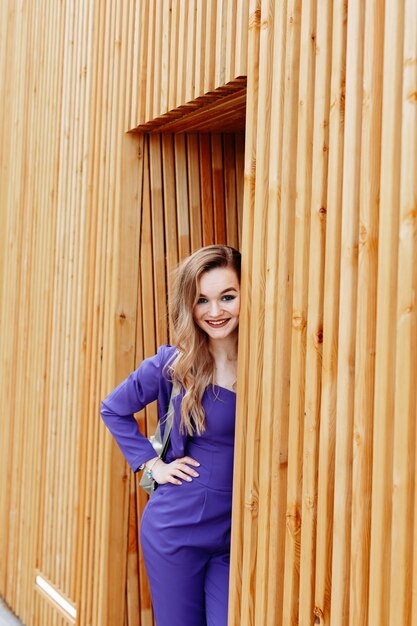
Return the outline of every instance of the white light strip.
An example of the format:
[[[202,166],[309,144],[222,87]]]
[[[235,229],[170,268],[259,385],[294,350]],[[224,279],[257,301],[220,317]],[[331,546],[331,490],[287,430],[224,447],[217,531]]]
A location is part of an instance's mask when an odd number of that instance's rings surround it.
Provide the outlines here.
[[[76,618],[76,609],[59,593],[43,578],[39,574],[36,577],[36,584],[55,602],[66,612],[75,620]]]

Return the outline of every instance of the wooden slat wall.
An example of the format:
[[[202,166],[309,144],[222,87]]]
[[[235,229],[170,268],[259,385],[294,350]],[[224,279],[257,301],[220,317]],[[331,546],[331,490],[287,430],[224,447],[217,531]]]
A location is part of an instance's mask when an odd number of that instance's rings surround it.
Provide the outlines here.
[[[146,355],[169,337],[165,311],[168,274],[178,259],[205,242],[227,240],[238,246],[241,226],[244,142],[241,135],[153,137],[126,134],[134,88],[134,61],[138,45],[137,11],[147,6],[147,2],[61,3],[38,0],[32,3],[2,2],[0,29],[0,130],[2,142],[0,180],[0,262],[1,298],[0,357],[2,413],[0,423],[0,594],[28,626],[66,625],[72,622],[35,587],[35,574],[41,574],[77,608],[77,624],[148,624],[152,621],[148,591],[133,529],[136,509],[128,503],[145,503],[98,415],[100,399]],[[209,203],[202,190],[216,180],[216,192]],[[154,423],[153,409],[146,418]]]
[[[187,108],[191,110],[201,107],[205,101],[212,101],[223,94],[235,92],[244,86],[247,73],[248,0],[154,0],[150,2],[136,2],[136,45],[134,57],[134,73],[132,105],[130,113],[129,128],[135,128],[148,123],[150,129],[161,122],[157,120],[167,114],[167,119],[173,119],[183,115]]]
[[[35,588],[35,575],[38,571],[78,608],[79,623],[106,623],[106,609],[126,593],[124,577],[114,576],[105,559],[111,549],[111,488],[108,477],[110,468],[125,472],[123,464],[106,454],[105,435],[98,419],[99,400],[116,373],[127,372],[133,367],[136,297],[118,297],[116,276],[119,233],[128,235],[137,276],[138,247],[131,224],[136,225],[139,202],[137,190],[141,163],[135,138],[124,136],[127,91],[123,90],[131,73],[134,36],[134,3],[59,3],[39,1],[32,3],[2,2],[1,28],[1,204],[1,398],[2,408],[0,449],[0,593],[27,624],[65,624],[69,622]],[[116,334],[112,304],[116,300],[124,312],[125,327],[131,326],[130,337],[116,361],[110,352],[113,341],[123,339],[123,329]],[[123,520],[116,520],[122,542],[113,551],[113,568],[125,568]]]
[[[230,613],[228,622],[236,626],[317,625],[358,626],[417,625],[416,582],[416,448],[417,336],[416,302],[417,272],[417,106],[417,15],[415,2],[286,0],[278,3],[251,0],[249,21],[246,146],[243,228],[243,307],[241,318]]]

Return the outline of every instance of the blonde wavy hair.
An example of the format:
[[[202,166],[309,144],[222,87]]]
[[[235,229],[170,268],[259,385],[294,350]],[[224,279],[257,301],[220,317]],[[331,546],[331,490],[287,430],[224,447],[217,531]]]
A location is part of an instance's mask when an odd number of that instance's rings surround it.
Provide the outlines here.
[[[239,251],[231,247],[223,245],[211,245],[198,250],[184,260],[175,271],[170,312],[174,333],[174,341],[177,347],[177,351],[168,367],[172,380],[181,384],[186,389],[181,405],[181,420],[180,431],[191,435],[195,433],[202,434],[205,429],[205,414],[202,404],[202,399],[206,387],[214,382],[214,361],[209,349],[207,334],[194,322],[193,311],[198,299],[198,283],[202,274],[216,268],[228,267],[234,270],[240,283],[240,264],[241,256]]]

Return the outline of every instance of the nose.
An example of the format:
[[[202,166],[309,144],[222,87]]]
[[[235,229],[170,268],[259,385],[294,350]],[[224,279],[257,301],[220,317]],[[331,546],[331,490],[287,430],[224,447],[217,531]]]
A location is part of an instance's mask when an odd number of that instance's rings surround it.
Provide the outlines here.
[[[221,311],[221,308],[217,300],[215,300],[210,303],[210,315],[213,317],[218,317]]]

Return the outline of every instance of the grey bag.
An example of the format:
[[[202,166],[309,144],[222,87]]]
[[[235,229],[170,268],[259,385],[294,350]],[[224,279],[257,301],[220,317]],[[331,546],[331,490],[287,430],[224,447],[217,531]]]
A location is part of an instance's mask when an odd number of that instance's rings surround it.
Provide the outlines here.
[[[168,410],[165,421],[165,426],[163,438],[161,436],[160,422],[159,421],[154,435],[152,435],[149,439],[158,457],[163,460],[166,455],[170,438],[170,433],[172,428],[174,416],[173,398],[177,395],[179,391],[178,384],[174,383],[172,389]],[[150,472],[145,470],[143,473],[139,485],[151,496],[157,488],[158,484]]]

